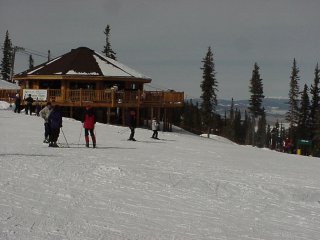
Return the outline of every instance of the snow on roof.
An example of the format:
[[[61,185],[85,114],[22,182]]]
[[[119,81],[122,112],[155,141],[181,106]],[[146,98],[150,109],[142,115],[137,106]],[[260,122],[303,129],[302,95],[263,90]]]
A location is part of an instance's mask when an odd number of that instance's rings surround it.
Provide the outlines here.
[[[0,89],[20,89],[20,88],[19,86],[15,84],[4,80],[0,80]]]
[[[90,75],[106,77],[123,77],[145,79],[148,81],[152,80],[150,78],[132,69],[121,63],[110,58],[104,56],[86,47],[81,47],[71,50],[70,52],[65,54],[50,61],[37,66],[32,69],[16,75],[16,77],[31,75]]]
[[[104,60],[98,60],[98,63],[102,70],[105,66],[110,65],[114,67],[112,68],[117,68],[128,75],[129,75],[140,78],[150,78],[146,76],[119,62],[107,57],[103,56],[100,54],[96,52],[94,53]],[[97,59],[99,58],[95,57],[97,61]],[[104,64],[107,62],[109,64]],[[105,72],[108,73],[108,71]]]

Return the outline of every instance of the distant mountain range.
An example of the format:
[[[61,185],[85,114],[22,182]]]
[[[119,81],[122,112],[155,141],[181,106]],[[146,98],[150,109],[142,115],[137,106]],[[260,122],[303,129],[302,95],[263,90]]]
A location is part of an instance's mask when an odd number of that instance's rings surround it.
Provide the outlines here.
[[[264,98],[263,103],[266,112],[267,122],[269,124],[274,124],[277,120],[282,123],[286,122],[285,117],[286,114],[288,110],[288,99],[280,98]],[[231,102],[231,100],[218,100],[217,112],[220,114],[224,114],[224,112],[230,110]],[[234,108],[240,110],[242,114],[247,110],[249,105],[249,101],[247,100],[236,100],[238,101],[234,101]]]
[[[281,122],[285,124],[285,116],[288,110],[288,99],[282,98],[276,98],[268,97],[263,99],[263,105],[265,109],[267,118],[267,123],[271,125],[275,123],[278,120],[280,124]],[[228,115],[231,105],[231,100],[229,100],[219,99],[216,111],[218,113],[222,116],[224,116],[226,110]],[[237,109],[241,111],[242,117],[244,117],[244,113],[248,108],[249,104],[249,100],[234,100],[234,109]],[[201,99],[193,99],[193,103],[197,102],[197,101],[201,102]]]

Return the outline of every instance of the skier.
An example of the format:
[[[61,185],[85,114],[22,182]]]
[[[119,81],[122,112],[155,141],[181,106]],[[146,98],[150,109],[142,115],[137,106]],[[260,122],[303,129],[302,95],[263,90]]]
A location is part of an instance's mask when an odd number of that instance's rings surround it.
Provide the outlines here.
[[[136,139],[134,137],[136,125],[136,114],[134,110],[131,110],[129,113],[128,120],[128,124],[131,131],[130,136],[128,140],[131,141],[136,141]]]
[[[29,96],[25,99],[26,103],[25,114],[28,114],[28,110],[30,111],[30,115],[32,115],[32,105],[34,101],[32,97],[31,98],[31,94],[29,94]]]
[[[48,123],[50,128],[49,143],[49,147],[60,147],[57,145],[57,141],[59,137],[60,131],[61,126],[62,128],[62,116],[60,112],[60,107],[57,105],[53,107],[53,109],[49,115],[48,119]]]
[[[94,129],[96,121],[96,117],[94,112],[91,106],[89,105],[88,105],[85,110],[83,119],[82,123],[85,130],[85,137],[86,147],[89,147],[89,131],[92,140],[93,148],[97,147],[96,146],[96,138],[94,133]]]
[[[157,140],[159,139],[158,136],[159,125],[160,125],[157,119],[156,118],[155,116],[152,121],[152,125],[151,127],[153,131],[153,134],[151,138],[157,139]]]
[[[21,99],[18,93],[17,93],[15,97],[15,107],[14,112],[16,113],[20,113],[20,111]]]
[[[46,106],[39,112],[40,116],[44,119],[44,126],[45,130],[44,135],[45,139],[44,139],[43,143],[49,143],[50,128],[48,123],[48,119],[50,114],[52,110],[52,107],[51,102],[47,102]]]

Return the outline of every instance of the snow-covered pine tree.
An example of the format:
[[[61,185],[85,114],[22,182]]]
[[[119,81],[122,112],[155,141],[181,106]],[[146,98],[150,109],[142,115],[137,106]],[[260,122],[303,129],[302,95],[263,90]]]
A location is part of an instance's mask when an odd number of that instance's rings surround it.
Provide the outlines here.
[[[105,29],[104,33],[106,36],[106,45],[104,47],[103,54],[104,52],[105,56],[110,58],[114,60],[116,60],[116,54],[112,49],[110,41],[110,33],[111,29],[109,25],[107,25],[107,27]]]
[[[204,71],[203,72],[202,78],[203,78],[202,82],[200,86],[202,91],[201,100],[202,98],[201,107],[201,111],[202,119],[204,126],[207,130],[208,136],[209,137],[211,126],[212,121],[217,104],[217,92],[218,90],[217,85],[218,87],[217,81],[215,77],[215,66],[213,56],[213,52],[211,51],[211,47],[209,47],[205,57],[202,59],[203,67],[200,69]]]
[[[3,57],[1,63],[1,71],[2,79],[8,81],[10,81],[11,75],[12,63],[13,49],[11,40],[9,36],[9,32],[7,30],[5,40],[3,46]]]

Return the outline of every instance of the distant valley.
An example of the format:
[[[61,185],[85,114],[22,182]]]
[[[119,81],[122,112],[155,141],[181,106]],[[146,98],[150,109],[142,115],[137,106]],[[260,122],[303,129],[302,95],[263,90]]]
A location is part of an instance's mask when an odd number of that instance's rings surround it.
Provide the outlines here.
[[[282,98],[264,98],[263,103],[264,108],[265,108],[267,119],[267,123],[271,125],[273,125],[278,119],[279,123],[285,123],[285,116],[288,110],[288,99]],[[228,100],[220,99],[219,98],[217,107],[216,112],[222,116],[224,116],[224,115],[226,111],[228,116],[231,105],[231,100]],[[249,104],[249,100],[234,100],[234,109],[237,109],[241,111],[242,117],[244,117],[244,113],[248,108]],[[197,102],[202,100],[198,99],[193,99],[193,103]]]

